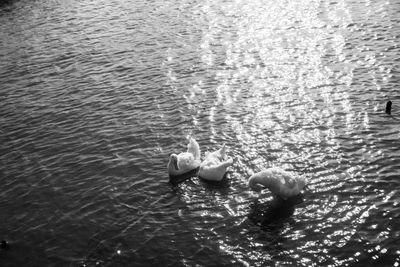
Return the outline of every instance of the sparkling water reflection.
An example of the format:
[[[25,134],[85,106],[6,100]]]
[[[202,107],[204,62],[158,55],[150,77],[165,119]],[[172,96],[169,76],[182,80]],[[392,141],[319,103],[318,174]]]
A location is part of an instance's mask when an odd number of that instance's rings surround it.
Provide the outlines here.
[[[400,233],[399,216],[400,121],[396,106],[400,103],[399,86],[399,4],[394,1],[191,1],[96,1],[36,1],[16,0],[0,5],[0,115],[1,238],[9,241],[12,249],[0,252],[0,266],[20,266],[28,261],[34,265],[136,266],[145,265],[199,266],[222,265],[269,266],[373,265],[396,266],[400,263],[398,243]],[[176,185],[168,183],[166,169],[169,153],[185,150],[187,135],[195,137],[203,151],[212,150],[225,142],[234,161],[226,179],[219,183],[207,183],[195,177]],[[308,190],[290,203],[276,203],[268,191],[252,192],[245,183],[252,173],[271,166],[279,166],[306,177],[310,181]],[[384,104],[390,99],[393,103],[392,116],[384,113]]]

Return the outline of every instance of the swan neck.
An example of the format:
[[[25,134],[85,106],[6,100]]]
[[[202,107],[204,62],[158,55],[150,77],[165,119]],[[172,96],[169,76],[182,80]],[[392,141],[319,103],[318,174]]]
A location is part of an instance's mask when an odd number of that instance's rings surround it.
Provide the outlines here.
[[[272,187],[272,183],[271,179],[267,179],[258,174],[254,174],[256,175],[251,176],[249,180],[249,186],[252,188],[257,188],[259,184],[269,189]]]

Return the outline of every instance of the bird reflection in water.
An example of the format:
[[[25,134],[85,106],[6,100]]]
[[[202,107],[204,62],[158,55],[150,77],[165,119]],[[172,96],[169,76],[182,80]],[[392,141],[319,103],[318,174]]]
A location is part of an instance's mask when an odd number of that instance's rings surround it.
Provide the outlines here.
[[[174,186],[178,185],[178,184],[183,182],[194,177],[197,177],[199,169],[199,167],[188,172],[178,175],[172,176],[174,175],[169,175],[169,182]]]
[[[173,188],[177,188],[179,184],[183,183],[186,181],[190,180],[195,184],[198,186],[201,186],[209,192],[217,192],[222,195],[228,195],[230,191],[231,183],[227,173],[224,176],[220,181],[210,181],[202,179],[201,179],[197,176],[198,170],[199,169],[197,169],[179,176],[170,177],[169,182],[173,187]]]
[[[225,173],[225,174],[221,180],[219,181],[215,181],[200,179],[201,184],[202,184],[207,191],[212,192],[218,192],[219,194],[227,196],[231,191],[231,181],[228,177],[228,173]]]
[[[261,204],[258,198],[249,206],[251,210],[248,217],[253,223],[260,226],[263,230],[267,230],[272,227],[274,228],[283,225],[283,223],[290,221],[291,216],[293,215],[295,210],[295,206],[304,202],[302,193],[298,195],[284,200],[279,197],[274,198],[270,201]]]

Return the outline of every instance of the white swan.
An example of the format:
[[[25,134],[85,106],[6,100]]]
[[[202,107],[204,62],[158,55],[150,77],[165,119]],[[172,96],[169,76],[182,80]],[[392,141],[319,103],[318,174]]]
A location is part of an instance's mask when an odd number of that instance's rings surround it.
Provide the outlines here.
[[[249,178],[248,183],[251,189],[258,190],[262,188],[259,186],[263,186],[269,189],[275,197],[279,197],[285,200],[291,197],[298,195],[305,186],[307,184],[307,180],[303,177],[299,177],[278,167],[273,167],[254,174]]]
[[[179,154],[171,154],[167,167],[169,175],[172,176],[178,176],[187,173],[196,169],[200,166],[201,162],[200,157],[200,149],[199,145],[195,139],[190,137],[189,139],[189,143],[187,146],[187,152],[182,152]]]
[[[204,178],[202,179],[213,181],[221,181],[224,176],[227,170],[227,168],[233,164],[233,159],[226,156],[226,148],[224,143],[223,145],[219,150],[212,152],[206,152],[205,158],[203,162],[201,163],[199,171],[199,177]]]

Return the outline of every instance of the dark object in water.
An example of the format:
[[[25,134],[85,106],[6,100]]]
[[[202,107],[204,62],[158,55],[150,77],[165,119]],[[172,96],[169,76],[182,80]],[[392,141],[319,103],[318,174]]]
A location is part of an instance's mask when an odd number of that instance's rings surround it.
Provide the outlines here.
[[[254,224],[261,226],[262,231],[263,229],[268,231],[274,228],[281,228],[284,222],[290,219],[294,213],[296,205],[300,204],[304,202],[302,193],[298,195],[284,200],[279,197],[275,198],[271,201],[262,204],[258,203],[258,199],[250,206],[251,210],[248,217]]]
[[[3,250],[7,250],[11,247],[10,246],[6,240],[2,240],[0,243],[0,248]]]
[[[392,102],[390,101],[388,101],[386,105],[386,112],[387,114],[391,114]]]

